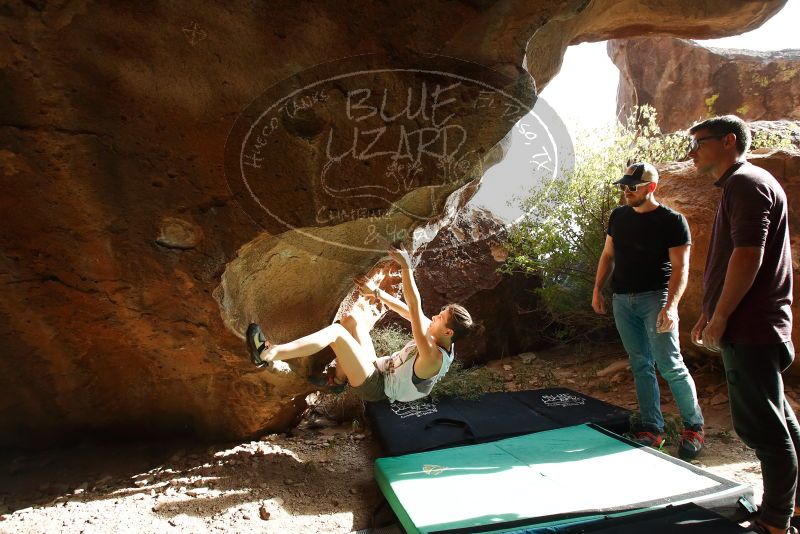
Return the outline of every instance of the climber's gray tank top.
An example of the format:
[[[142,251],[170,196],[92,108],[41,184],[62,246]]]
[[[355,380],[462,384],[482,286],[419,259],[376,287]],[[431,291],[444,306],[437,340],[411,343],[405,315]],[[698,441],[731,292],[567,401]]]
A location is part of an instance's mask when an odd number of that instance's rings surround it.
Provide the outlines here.
[[[454,358],[454,342],[449,352],[442,347],[438,347],[442,354],[442,364],[438,373],[432,377],[415,384],[412,379],[414,374],[413,368],[418,352],[415,342],[411,340],[401,350],[376,360],[375,365],[378,371],[384,374],[385,380],[384,392],[391,402],[399,401],[408,402],[427,396],[435,385],[447,372]]]

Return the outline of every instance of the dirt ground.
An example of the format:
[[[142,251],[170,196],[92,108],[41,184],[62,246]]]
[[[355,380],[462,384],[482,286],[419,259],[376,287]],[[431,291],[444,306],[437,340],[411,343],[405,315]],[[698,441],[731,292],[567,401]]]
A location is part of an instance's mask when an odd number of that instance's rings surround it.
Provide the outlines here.
[[[0,459],[0,532],[158,533],[163,532],[233,532],[250,531],[275,533],[348,532],[369,527],[373,511],[382,499],[372,476],[372,463],[381,453],[368,428],[349,418],[342,423],[320,416],[320,409],[310,411],[303,423],[289,434],[263,436],[259,441],[213,444],[183,441],[112,444],[87,443],[49,452],[4,454]],[[532,389],[562,385],[630,409],[636,409],[632,378],[624,366],[624,355],[618,347],[611,346],[577,354],[574,349],[565,348],[493,361],[487,368],[500,377],[503,390]],[[724,378],[720,366],[710,359],[701,366],[691,365],[706,419],[707,447],[697,464],[721,476],[753,485],[758,502],[762,491],[760,469],[752,451],[743,446],[731,429]],[[662,403],[665,413],[677,413],[668,390],[662,387]],[[787,395],[794,400],[799,390],[787,385]],[[331,403],[331,397],[322,395],[320,404]],[[675,454],[675,443],[666,451]]]

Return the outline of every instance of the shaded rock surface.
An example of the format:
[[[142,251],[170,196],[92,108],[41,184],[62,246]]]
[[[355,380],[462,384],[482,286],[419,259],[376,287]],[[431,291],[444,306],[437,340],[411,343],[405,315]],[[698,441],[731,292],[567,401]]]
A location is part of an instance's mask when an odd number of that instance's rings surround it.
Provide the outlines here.
[[[167,217],[162,220],[159,235],[155,242],[160,245],[168,248],[185,249],[195,248],[202,238],[202,230],[191,223],[182,219],[170,217]]]
[[[721,193],[720,189],[713,185],[714,180],[704,176],[699,176],[691,162],[671,163],[660,168],[659,201],[685,215],[692,231],[692,248],[688,286],[680,304],[680,324],[682,349],[695,353],[704,352],[691,344],[690,332],[698,318],[702,307],[702,288],[703,272],[708,251],[714,216]],[[761,149],[749,155],[748,161],[771,172],[781,184],[787,194],[792,255],[795,280],[800,272],[800,239],[796,231],[800,226],[800,211],[798,204],[800,197],[800,150],[773,150]],[[795,283],[793,309],[794,320],[793,339],[795,345],[800,338],[798,326],[800,307],[798,288]]]
[[[457,342],[457,359],[466,365],[540,348],[544,342],[539,336],[545,320],[534,292],[542,283],[537,277],[526,277],[520,274],[508,275],[497,272],[507,255],[503,245],[506,235],[505,225],[485,210],[476,208],[461,213],[451,225],[441,230],[429,244],[419,249],[419,263],[415,272],[426,314],[435,314],[445,305],[453,302],[462,304],[484,331]]]
[[[307,364],[294,364],[294,373],[255,372],[244,354],[240,336],[247,321],[260,320],[274,341],[284,341],[328,324],[351,289],[349,277],[372,268],[383,253],[351,247],[370,230],[369,209],[380,208],[382,244],[429,225],[431,232],[451,220],[471,179],[495,145],[535,97],[530,73],[542,87],[558,70],[565,47],[572,43],[661,32],[682,36],[717,37],[754,29],[783,6],[780,0],[734,3],[688,0],[654,3],[595,1],[430,4],[391,1],[383,3],[256,4],[241,2],[199,6],[194,3],[122,4],[83,0],[75,2],[26,2],[4,6],[0,23],[0,161],[0,213],[0,283],[5,291],[0,308],[0,446],[70,438],[89,432],[190,432],[206,438],[246,436],[290,426],[305,406]],[[342,133],[342,150],[357,118],[342,113],[343,94],[366,87],[332,82],[325,95],[312,91],[286,101],[283,115],[261,117],[251,105],[267,88],[291,78],[288,88],[308,87],[307,69],[325,62],[366,53],[380,54],[398,65],[420,65],[431,52],[490,67],[504,75],[506,89],[522,104],[502,118],[495,111],[474,109],[475,87],[460,87],[451,106],[471,136],[458,154],[467,165],[452,167],[452,180],[436,184],[428,172],[417,182],[412,167],[397,168],[391,184],[407,186],[378,201],[339,198],[345,218],[319,211],[321,185],[310,178],[325,174],[330,196],[364,184],[346,181],[350,169],[358,180],[371,175],[363,158],[348,167],[324,165],[325,133]],[[229,161],[259,166],[262,189],[248,196],[247,183],[231,184]],[[238,157],[228,135],[249,135],[246,120],[267,119]],[[375,87],[428,83],[431,75],[389,76]],[[273,219],[259,218],[258,200],[268,197]],[[421,209],[425,225],[402,210]],[[281,135],[269,137],[273,120]]]
[[[644,37],[632,39],[608,41],[608,54],[621,72],[616,105],[619,116],[626,117],[634,106],[649,104],[659,111],[658,122],[663,132],[673,132],[687,128],[697,121],[716,115],[735,114],[746,120],[800,120],[800,49],[765,52],[706,47],[691,41],[666,37]]]

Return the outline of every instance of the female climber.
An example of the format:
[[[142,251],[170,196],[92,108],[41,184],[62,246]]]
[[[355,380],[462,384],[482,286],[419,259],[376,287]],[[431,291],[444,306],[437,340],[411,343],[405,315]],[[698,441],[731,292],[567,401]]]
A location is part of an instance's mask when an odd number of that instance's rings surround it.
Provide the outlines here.
[[[369,332],[375,320],[366,316],[364,308],[355,307],[352,313],[338,322],[297,340],[277,345],[270,344],[258,324],[249,324],[245,335],[252,362],[259,366],[269,365],[275,360],[286,360],[310,356],[330,345],[336,356],[335,374],[329,378],[329,385],[342,389],[348,382],[355,393],[364,401],[379,401],[385,399],[406,402],[425,397],[446,373],[454,358],[454,342],[474,329],[474,324],[468,311],[458,304],[445,305],[438,314],[429,319],[422,312],[420,296],[414,278],[408,253],[404,249],[392,247],[388,251],[390,256],[401,268],[403,290],[407,303],[384,292],[364,276],[357,277],[355,281],[362,294],[376,298],[411,323],[413,339],[393,355],[377,358]]]

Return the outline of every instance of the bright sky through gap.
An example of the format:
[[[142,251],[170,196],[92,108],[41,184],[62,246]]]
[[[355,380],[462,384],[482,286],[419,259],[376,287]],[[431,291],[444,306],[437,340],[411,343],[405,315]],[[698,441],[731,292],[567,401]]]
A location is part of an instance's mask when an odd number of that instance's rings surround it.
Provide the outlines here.
[[[616,99],[619,71],[608,56],[605,42],[574,45],[567,49],[561,70],[539,94],[565,124],[570,137],[574,140],[580,132],[604,128],[616,120]],[[509,202],[511,198],[524,196],[539,179],[532,173],[529,155],[535,148],[518,133],[520,122],[512,135],[510,147],[503,161],[487,171],[483,178],[481,188],[470,204],[486,207],[507,222],[515,221],[522,213],[516,202]],[[742,35],[712,40],[697,40],[703,45],[715,47],[763,50],[800,49],[800,35],[796,27],[800,17],[800,0],[790,0],[784,8],[759,28]]]
[[[573,138],[579,130],[601,128],[616,118],[616,96],[619,72],[608,56],[605,42],[574,45],[567,49],[561,70],[540,94],[556,111],[566,124]],[[704,46],[758,50],[778,50],[790,48],[800,48],[800,34],[797,29],[797,23],[800,19],[800,0],[790,0],[784,8],[760,27],[743,35],[711,40],[697,40]]]

